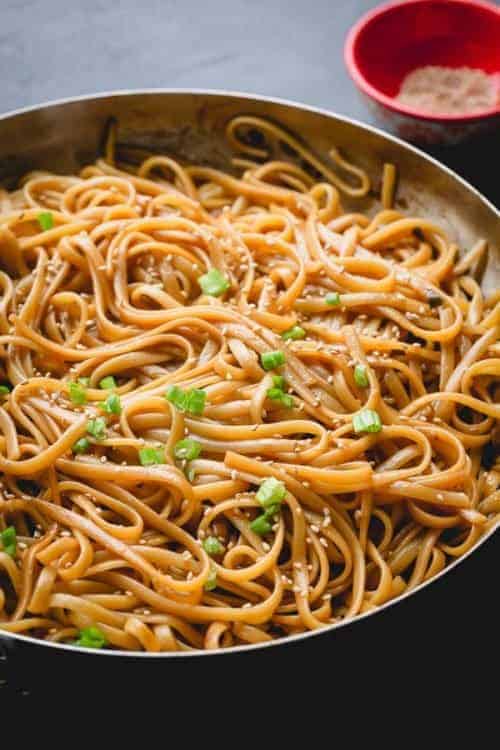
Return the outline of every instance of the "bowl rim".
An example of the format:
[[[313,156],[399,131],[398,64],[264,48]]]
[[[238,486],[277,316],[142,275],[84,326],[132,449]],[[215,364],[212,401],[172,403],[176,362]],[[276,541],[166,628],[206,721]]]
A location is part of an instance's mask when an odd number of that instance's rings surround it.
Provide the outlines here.
[[[464,555],[456,558],[438,573],[415,587],[373,609],[361,613],[352,618],[337,621],[317,630],[311,630],[268,641],[213,650],[195,649],[188,651],[156,652],[101,649],[92,650],[69,644],[37,639],[27,635],[0,630],[0,646],[5,643],[11,646],[23,644],[32,648],[41,648],[58,652],[63,651],[97,658],[122,657],[129,660],[191,659],[250,654],[257,650],[285,647],[316,636],[325,636],[345,627],[354,626],[393,607],[430,586],[462,564],[494,534],[499,525],[493,525]],[[338,120],[369,131],[414,153],[420,158],[431,163],[460,183],[486,206],[500,220],[500,210],[476,188],[453,170],[417,147],[392,134],[372,125],[327,109],[277,97],[221,89],[179,88],[162,88],[123,89],[82,94],[43,102],[0,113],[0,122],[47,108],[91,102],[101,99],[122,98],[149,95],[177,95],[225,97],[280,105]]]
[[[344,43],[344,61],[349,74],[358,88],[366,95],[387,109],[398,114],[426,121],[445,124],[465,124],[500,117],[500,103],[495,106],[469,114],[443,114],[429,113],[397,102],[395,98],[386,95],[368,81],[363,73],[356,60],[355,48],[360,37],[371,23],[377,19],[403,6],[430,4],[462,5],[485,10],[500,18],[500,6],[481,0],[393,0],[378,6],[364,14],[349,30]]]

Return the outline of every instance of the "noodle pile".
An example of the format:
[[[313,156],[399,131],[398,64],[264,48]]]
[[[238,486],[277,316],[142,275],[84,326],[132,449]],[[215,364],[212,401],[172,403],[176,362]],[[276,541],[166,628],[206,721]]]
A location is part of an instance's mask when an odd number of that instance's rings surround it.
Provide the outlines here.
[[[167,156],[147,155],[137,168],[120,159],[112,127],[105,156],[73,177],[35,171],[25,177],[16,191],[0,193],[0,630],[81,646],[153,651],[211,649],[258,643],[323,627],[371,610],[428,580],[469,549],[498,521],[500,510],[500,464],[497,458],[500,382],[500,292],[485,298],[473,272],[487,251],[483,240],[462,255],[438,225],[424,218],[405,216],[393,208],[396,173],[392,164],[384,167],[381,210],[373,216],[342,210],[341,199],[363,197],[371,190],[367,175],[333,150],[327,167],[292,137],[266,121],[241,116],[229,123],[227,135],[235,153],[232,175],[205,166],[181,165]]]

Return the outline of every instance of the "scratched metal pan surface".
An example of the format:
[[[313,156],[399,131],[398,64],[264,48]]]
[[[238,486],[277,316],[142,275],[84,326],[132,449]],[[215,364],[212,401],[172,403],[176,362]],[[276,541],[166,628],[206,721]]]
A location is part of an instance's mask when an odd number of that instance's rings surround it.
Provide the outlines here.
[[[229,170],[231,152],[224,137],[225,123],[234,116],[244,114],[269,118],[300,138],[320,157],[329,162],[328,151],[335,145],[351,161],[365,169],[372,179],[373,190],[364,199],[342,200],[346,207],[373,213],[377,209],[381,172],[384,161],[397,165],[399,178],[396,207],[406,212],[436,220],[462,248],[468,248],[480,236],[489,242],[489,251],[481,282],[484,289],[490,291],[500,285],[500,213],[487,199],[453,172],[417,149],[374,128],[330,112],[282,100],[219,91],[167,89],[108,93],[58,101],[9,113],[0,118],[0,185],[13,187],[18,177],[29,170],[38,168],[63,173],[76,172],[82,165],[93,161],[102,151],[104,133],[111,117],[118,122],[118,152],[124,158],[142,148]],[[16,664],[32,665],[36,659],[65,669],[85,654],[95,668],[98,659],[110,659],[114,662],[161,662],[166,659],[181,662],[247,653],[281,650],[285,644],[314,639],[319,647],[329,633],[333,640],[363,620],[363,631],[368,631],[367,619],[375,625],[384,613],[392,615],[416,594],[420,613],[426,606],[426,595],[422,593],[461,564],[485,542],[490,532],[468,553],[451,564],[430,581],[370,612],[316,631],[293,636],[259,645],[239,646],[216,652],[133,653],[121,651],[90,651],[69,645],[48,643],[17,634],[0,634],[0,648]]]

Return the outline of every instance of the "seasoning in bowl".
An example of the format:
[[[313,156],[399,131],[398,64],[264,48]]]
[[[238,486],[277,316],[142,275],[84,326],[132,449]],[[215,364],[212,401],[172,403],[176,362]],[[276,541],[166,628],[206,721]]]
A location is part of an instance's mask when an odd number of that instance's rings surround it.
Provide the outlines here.
[[[468,67],[455,68],[442,66],[428,65],[413,69],[403,80],[396,100],[402,104],[430,114],[470,114],[491,108],[499,103],[499,92],[497,76],[490,76],[482,70]]]

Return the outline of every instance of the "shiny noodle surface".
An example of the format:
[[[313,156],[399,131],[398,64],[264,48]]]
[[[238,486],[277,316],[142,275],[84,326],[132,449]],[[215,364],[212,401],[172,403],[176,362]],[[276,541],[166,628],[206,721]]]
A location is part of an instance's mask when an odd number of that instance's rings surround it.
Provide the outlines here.
[[[334,149],[324,164],[296,139],[263,119],[239,116],[228,125],[227,136],[235,155],[231,174],[201,165],[181,165],[168,156],[147,155],[134,167],[120,160],[112,128],[104,157],[72,177],[40,172],[28,174],[14,192],[0,192],[0,380],[11,387],[0,403],[0,532],[15,527],[16,550],[0,545],[0,629],[70,644],[88,627],[97,628],[108,648],[154,651],[213,649],[263,642],[314,629],[369,611],[426,581],[471,548],[498,519],[500,467],[497,459],[500,359],[498,294],[485,299],[474,271],[487,250],[484,240],[460,251],[439,226],[425,217],[407,216],[394,208],[396,169],[390,164],[383,171],[380,212],[370,214],[343,209],[342,200],[362,198],[371,188],[368,176]],[[264,534],[251,525],[264,512],[257,495],[261,483],[272,476],[286,487],[285,499],[270,512]],[[172,385],[206,392],[202,414],[181,409],[164,396]],[[203,293],[199,278],[215,268],[229,287],[217,296]],[[382,425],[379,432],[355,432],[356,415],[376,411]],[[175,445],[186,438],[196,441],[200,454],[191,460],[176,457]],[[285,364],[266,371],[261,354],[282,351]],[[118,396],[121,414],[102,410],[109,394]],[[84,377],[84,403],[76,403],[71,388]],[[159,462],[142,465],[140,450],[152,448]],[[104,433],[91,435],[87,423],[102,417]],[[81,439],[88,441],[82,453],[73,450]],[[111,375],[114,390],[99,387]]]

